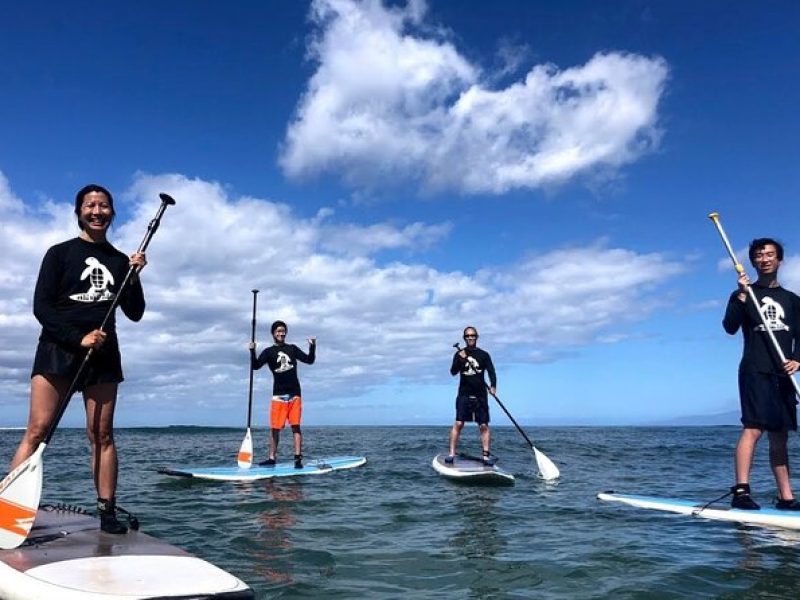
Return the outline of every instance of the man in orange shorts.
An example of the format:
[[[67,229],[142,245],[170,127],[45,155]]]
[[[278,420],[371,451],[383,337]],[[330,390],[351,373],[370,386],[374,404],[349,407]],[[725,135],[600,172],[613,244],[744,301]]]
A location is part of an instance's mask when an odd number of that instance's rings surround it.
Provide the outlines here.
[[[288,327],[283,321],[278,320],[273,323],[271,328],[274,344],[265,350],[256,358],[254,342],[250,344],[251,361],[253,369],[257,370],[267,363],[274,379],[270,415],[271,434],[268,459],[260,463],[261,466],[272,466],[276,464],[277,449],[280,433],[287,422],[292,427],[294,445],[294,468],[302,468],[302,435],[300,427],[302,408],[301,390],[297,372],[297,362],[313,364],[315,360],[316,338],[308,338],[309,349],[307,354],[295,345],[285,343]]]

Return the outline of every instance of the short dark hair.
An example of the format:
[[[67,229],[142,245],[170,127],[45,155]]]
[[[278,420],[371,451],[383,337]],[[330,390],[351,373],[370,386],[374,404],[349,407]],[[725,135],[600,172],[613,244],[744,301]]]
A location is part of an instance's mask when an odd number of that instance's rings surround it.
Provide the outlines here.
[[[762,249],[767,245],[773,245],[776,250],[776,256],[779,261],[783,261],[784,251],[782,244],[771,238],[756,238],[750,242],[748,253],[751,264],[752,264],[758,251]]]
[[[78,224],[80,229],[84,228],[80,220],[80,211],[84,197],[88,194],[93,192],[105,194],[108,198],[112,213],[111,219],[112,223],[115,214],[113,197],[109,190],[102,186],[95,184],[89,184],[79,190],[76,195],[74,212],[78,218]]]
[[[275,330],[279,327],[283,327],[288,333],[288,328],[285,322],[284,322],[280,320],[277,320],[272,323],[271,328],[271,334],[274,334]]]
[[[466,336],[466,334],[468,330],[472,330],[475,332],[476,336],[478,335],[478,331],[475,327],[471,326],[466,326],[463,331],[462,336]]]

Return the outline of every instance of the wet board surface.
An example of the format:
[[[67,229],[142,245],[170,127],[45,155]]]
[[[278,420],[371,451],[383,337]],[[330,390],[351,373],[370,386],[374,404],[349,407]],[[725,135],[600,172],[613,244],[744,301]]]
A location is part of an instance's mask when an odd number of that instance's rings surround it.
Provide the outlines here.
[[[682,499],[622,494],[611,492],[604,492],[597,495],[598,499],[602,501],[619,503],[639,508],[674,513],[704,519],[726,521],[758,526],[800,530],[800,512],[780,510],[770,507],[763,507],[759,510],[747,510],[735,509],[721,505],[713,505],[703,509],[705,503]]]
[[[43,505],[39,509],[28,539],[18,548],[0,551],[0,598],[7,600],[51,599],[56,600],[118,600],[184,598],[235,600],[253,599],[253,592],[244,582],[216,566],[168,543],[139,531],[116,535],[101,532],[99,519],[77,508]]]
[[[337,470],[352,469],[366,464],[366,457],[348,456],[337,456],[310,460],[304,460],[304,466],[300,469],[295,469],[293,461],[281,462],[271,467],[254,465],[249,469],[242,469],[237,466],[209,467],[160,467],[158,472],[166,475],[217,481],[252,481],[282,477],[290,477],[327,474]]]
[[[444,461],[448,454],[439,454],[432,460],[432,467],[441,475],[446,478],[464,483],[491,485],[514,485],[515,479],[513,475],[503,470],[496,465],[486,465],[480,458],[462,454],[456,455],[453,464],[448,464]]]

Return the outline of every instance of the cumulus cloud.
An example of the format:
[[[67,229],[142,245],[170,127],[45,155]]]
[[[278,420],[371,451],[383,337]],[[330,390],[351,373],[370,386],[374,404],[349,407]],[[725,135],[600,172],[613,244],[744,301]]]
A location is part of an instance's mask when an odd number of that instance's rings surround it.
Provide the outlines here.
[[[164,191],[175,197],[148,249],[148,266],[142,274],[148,305],[143,321],[133,324],[120,315],[118,322],[127,380],[122,389],[125,409],[159,422],[159,414],[172,411],[182,423],[192,423],[197,410],[213,411],[220,423],[238,423],[244,407],[249,369],[246,348],[250,334],[252,288],[258,288],[258,340],[261,347],[269,341],[268,324],[277,317],[289,323],[289,340],[303,346],[306,337],[317,336],[319,343],[318,363],[301,371],[305,392],[315,399],[318,419],[324,422],[325,407],[391,382],[446,383],[451,345],[467,322],[478,326],[499,363],[557,361],[589,344],[608,343],[628,335],[630,324],[647,317],[662,295],[658,288],[681,272],[681,265],[660,254],[640,254],[599,241],[592,246],[556,249],[540,255],[512,258],[509,265],[471,273],[438,269],[425,263],[424,251],[404,261],[380,261],[380,253],[387,248],[444,243],[450,227],[448,223],[336,223],[329,210],[312,218],[300,218],[284,202],[231,194],[224,185],[176,174],[136,175],[130,189],[115,196],[130,218],[115,225],[110,237],[115,246],[127,253],[137,248],[159,204],[158,193]],[[24,405],[27,401],[28,375],[39,328],[31,313],[31,297],[37,268],[47,246],[77,234],[71,204],[50,202],[35,211],[14,196],[5,180],[0,180],[0,201],[5,213],[18,215],[2,222],[0,249],[6,259],[0,267],[0,318],[5,343],[1,354],[0,384],[5,392],[0,402]],[[258,389],[267,388],[268,374],[258,373]],[[332,238],[350,241],[341,248],[330,242]]]
[[[796,255],[787,255],[782,265],[780,273],[780,279],[783,286],[800,293],[800,256]]]
[[[393,179],[416,181],[423,190],[453,189],[465,193],[501,193],[518,188],[535,188],[560,183],[597,169],[612,170],[637,159],[658,145],[657,109],[669,70],[663,59],[620,52],[599,52],[584,64],[561,69],[552,64],[533,65],[523,79],[500,89],[491,84],[507,73],[508,64],[493,74],[469,62],[447,38],[424,27],[425,3],[421,0],[389,8],[377,0],[314,0],[310,16],[316,31],[308,50],[316,67],[287,132],[280,163],[288,175],[298,177],[327,172],[338,173],[351,184],[368,186]]]

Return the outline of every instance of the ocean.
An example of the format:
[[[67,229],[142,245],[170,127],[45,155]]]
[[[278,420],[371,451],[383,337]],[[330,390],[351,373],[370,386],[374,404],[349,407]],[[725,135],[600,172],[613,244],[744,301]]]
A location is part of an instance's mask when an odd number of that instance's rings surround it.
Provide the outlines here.
[[[493,448],[503,467],[518,476],[515,487],[472,487],[444,480],[429,466],[434,455],[445,450],[449,427],[304,427],[306,457],[364,455],[368,464],[350,471],[245,484],[202,482],[158,475],[158,466],[233,465],[244,430],[185,427],[117,430],[120,458],[119,503],[139,517],[142,530],[179,546],[237,575],[255,589],[257,598],[409,598],[474,599],[535,598],[550,599],[795,598],[800,596],[800,533],[746,527],[641,510],[597,501],[596,494],[604,490],[711,500],[723,494],[732,483],[732,452],[739,433],[736,427],[525,428],[535,444],[561,468],[562,478],[553,485],[537,479],[531,449],[513,427],[493,427]],[[89,473],[88,447],[82,429],[58,430],[44,456],[45,479],[43,501],[69,503],[93,509],[94,494]],[[756,499],[767,505],[774,494],[764,439],[758,451],[752,481]],[[0,430],[0,458],[8,461],[22,432]],[[461,449],[478,451],[476,427],[466,426]],[[266,432],[254,431],[258,460],[265,458]],[[280,444],[288,458],[290,437],[286,431]],[[791,436],[792,454],[797,452],[797,437]]]

